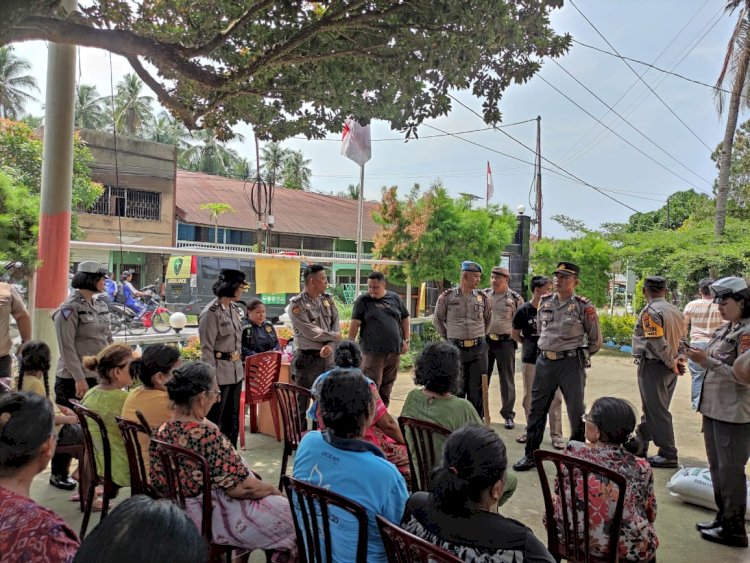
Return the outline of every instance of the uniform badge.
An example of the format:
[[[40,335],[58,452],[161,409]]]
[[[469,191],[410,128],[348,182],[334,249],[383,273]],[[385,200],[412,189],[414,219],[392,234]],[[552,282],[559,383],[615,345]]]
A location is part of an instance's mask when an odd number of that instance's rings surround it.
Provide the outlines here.
[[[589,319],[593,321],[597,319],[596,307],[592,306],[587,306],[584,310],[584,312]]]
[[[574,303],[570,303],[567,309],[568,312],[574,312],[576,307]]]
[[[299,315],[301,311],[300,307],[298,306],[294,306],[291,311],[295,315]]]
[[[65,320],[67,320],[74,310],[70,308],[64,308],[60,310],[60,313]]]
[[[750,335],[742,335],[740,339],[739,351],[739,355],[740,355],[750,350]]]
[[[266,325],[265,329],[267,333],[271,334],[270,333],[274,330],[273,329],[271,325]]]
[[[323,301],[323,305],[327,308],[329,308],[330,307],[330,303],[328,299],[324,299]]]
[[[663,327],[654,321],[649,313],[644,312],[642,316],[642,323],[644,334],[646,338],[658,338],[664,336],[664,332]]]
[[[477,295],[476,300],[478,303],[482,303],[483,301],[480,295]]]

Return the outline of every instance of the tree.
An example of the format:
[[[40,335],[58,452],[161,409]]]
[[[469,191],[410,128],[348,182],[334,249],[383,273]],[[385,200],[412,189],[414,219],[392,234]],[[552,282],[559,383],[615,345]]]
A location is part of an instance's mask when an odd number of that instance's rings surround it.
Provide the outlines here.
[[[126,74],[121,81],[117,84],[114,103],[115,107],[115,123],[118,132],[133,136],[137,136],[143,133],[145,127],[153,118],[151,105],[154,98],[142,95],[143,82],[134,74]]]
[[[714,234],[717,238],[724,234],[725,227],[734,136],[741,104],[750,108],[747,95],[750,84],[748,80],[748,68],[750,64],[750,0],[727,0],[725,11],[731,13],[740,8],[736,24],[728,44],[722,68],[715,87],[715,92],[719,114],[722,114],[724,97],[723,88],[725,79],[731,80],[731,93],[727,110],[727,122],[720,156],[718,160],[719,176],[716,191],[716,210]]]
[[[699,218],[707,218],[713,210],[714,203],[708,195],[697,193],[694,189],[672,193],[668,198],[668,202],[657,210],[648,212],[636,212],[630,216],[627,223],[605,223],[601,225],[602,229],[610,234],[610,238],[614,240],[619,239],[622,234],[629,233],[637,233],[654,230],[671,229],[680,228],[689,217]]]
[[[407,278],[416,283],[423,281],[435,281],[442,291],[446,280],[458,280],[461,261],[470,259],[481,264],[485,271],[486,283],[491,267],[499,264],[502,251],[512,238],[516,228],[516,216],[506,207],[491,205],[487,208],[471,210],[463,199],[452,199],[439,180],[432,184],[425,194],[420,195],[418,184],[413,188],[404,200],[398,200],[398,187],[384,188],[380,208],[372,217],[384,229],[375,236],[374,252],[376,256],[406,261],[406,265],[401,268],[389,269],[389,277],[397,283],[402,282]]]
[[[179,150],[183,150],[189,146],[187,140],[189,137],[189,133],[182,123],[172,117],[169,113],[162,111],[154,118],[149,127],[147,133],[148,139],[156,142],[174,146]]]
[[[214,221],[215,229],[214,243],[218,245],[218,220],[220,216],[228,212],[235,213],[235,209],[231,205],[224,203],[217,202],[215,203],[207,203],[199,205],[199,209],[208,211],[210,218]]]
[[[107,105],[104,98],[101,97],[94,85],[80,84],[76,87],[75,106],[75,115],[74,119],[75,127],[79,128],[96,129],[102,129],[112,122],[112,116],[107,111]]]
[[[39,213],[39,194],[34,194],[24,185],[15,183],[4,173],[0,171],[0,259],[16,261],[21,261],[26,267],[33,267],[37,260],[37,244]]]
[[[12,47],[0,47],[0,118],[8,118],[15,119],[22,114],[26,103],[36,100],[28,91],[39,91],[35,78],[29,73],[31,66],[28,62],[15,56]]]
[[[232,149],[228,148],[225,143],[218,140],[212,130],[202,130],[194,133],[192,137],[199,141],[199,144],[191,145],[181,153],[181,161],[191,170],[226,176],[235,176],[234,171],[240,159],[239,155]]]
[[[264,180],[272,186],[282,183],[284,162],[289,152],[278,143],[273,142],[267,144],[261,148],[260,155],[260,161],[261,173]]]
[[[734,138],[729,176],[727,192],[727,214],[745,216],[750,209],[750,121],[746,121],[736,130]],[[710,157],[718,163],[721,154],[721,143]],[[713,189],[718,190],[716,181]]]
[[[306,190],[310,188],[310,179],[312,172],[309,166],[311,161],[305,158],[303,152],[301,151],[289,151],[284,158],[283,167],[283,184],[285,188],[291,189]]]
[[[555,34],[549,22],[550,11],[563,6],[563,0],[401,0],[340,0],[336,2],[292,2],[276,0],[249,2],[222,0],[196,2],[147,0],[139,3],[92,0],[72,16],[60,7],[60,0],[5,0],[0,9],[0,44],[33,40],[43,40],[105,49],[126,57],[137,74],[155,93],[159,101],[190,128],[212,127],[222,139],[239,120],[251,123],[260,139],[284,139],[301,133],[311,138],[338,131],[349,114],[367,122],[372,118],[388,120],[393,128],[412,134],[424,120],[447,114],[451,108],[450,91],[469,90],[483,101],[484,120],[491,124],[501,121],[499,105],[503,92],[512,83],[526,83],[540,68],[544,56],[559,57],[568,50],[572,38]],[[145,59],[156,69],[153,73],[142,64]]]

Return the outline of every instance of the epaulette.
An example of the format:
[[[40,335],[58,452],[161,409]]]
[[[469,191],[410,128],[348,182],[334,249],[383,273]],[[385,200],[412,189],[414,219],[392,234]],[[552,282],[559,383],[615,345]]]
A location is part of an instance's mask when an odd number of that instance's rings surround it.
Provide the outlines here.
[[[220,304],[218,300],[215,300],[209,307],[208,311],[215,311],[219,308]]]
[[[544,294],[540,297],[540,301],[552,298],[554,295],[554,293],[546,293],[548,294]]]
[[[299,301],[301,299],[302,295],[301,293],[296,295],[290,299],[290,303]]]
[[[326,292],[324,292],[320,295],[323,297],[326,297],[331,298],[332,296],[332,295]]]
[[[591,303],[590,299],[586,298],[587,297],[581,296],[576,294],[575,296],[577,300],[585,304],[589,304]]]
[[[522,296],[517,292],[516,291],[509,288],[508,290],[510,293],[514,298],[516,302],[520,300],[518,299],[522,299]]]

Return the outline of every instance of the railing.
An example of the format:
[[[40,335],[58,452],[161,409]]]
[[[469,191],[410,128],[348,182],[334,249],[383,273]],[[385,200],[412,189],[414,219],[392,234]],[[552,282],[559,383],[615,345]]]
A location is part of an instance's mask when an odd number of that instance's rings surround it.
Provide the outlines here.
[[[268,247],[267,252],[271,254],[282,254],[284,253],[310,257],[332,258],[357,259],[356,253],[352,252],[335,251],[273,247]],[[228,244],[197,241],[183,241],[178,240],[175,245],[179,248],[195,248],[238,251],[245,252],[252,252],[254,247],[245,245]],[[362,253],[361,259],[372,259],[373,255],[370,253]]]
[[[254,251],[254,246],[245,245],[229,244],[194,241],[177,241],[175,245],[179,248],[201,248],[205,249],[228,250],[244,252],[250,252]]]

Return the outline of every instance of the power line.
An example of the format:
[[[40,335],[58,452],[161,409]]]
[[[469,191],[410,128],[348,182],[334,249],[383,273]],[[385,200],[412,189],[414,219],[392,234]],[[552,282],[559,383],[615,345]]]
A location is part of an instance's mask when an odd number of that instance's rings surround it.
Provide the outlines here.
[[[714,150],[704,142],[693,130],[656,92],[635,70],[628,62],[622,59],[624,64],[626,65],[651,92],[680,122],[694,137],[710,151]],[[617,50],[588,18],[583,13],[572,0],[570,0],[570,3],[575,9],[615,53],[620,54]]]

